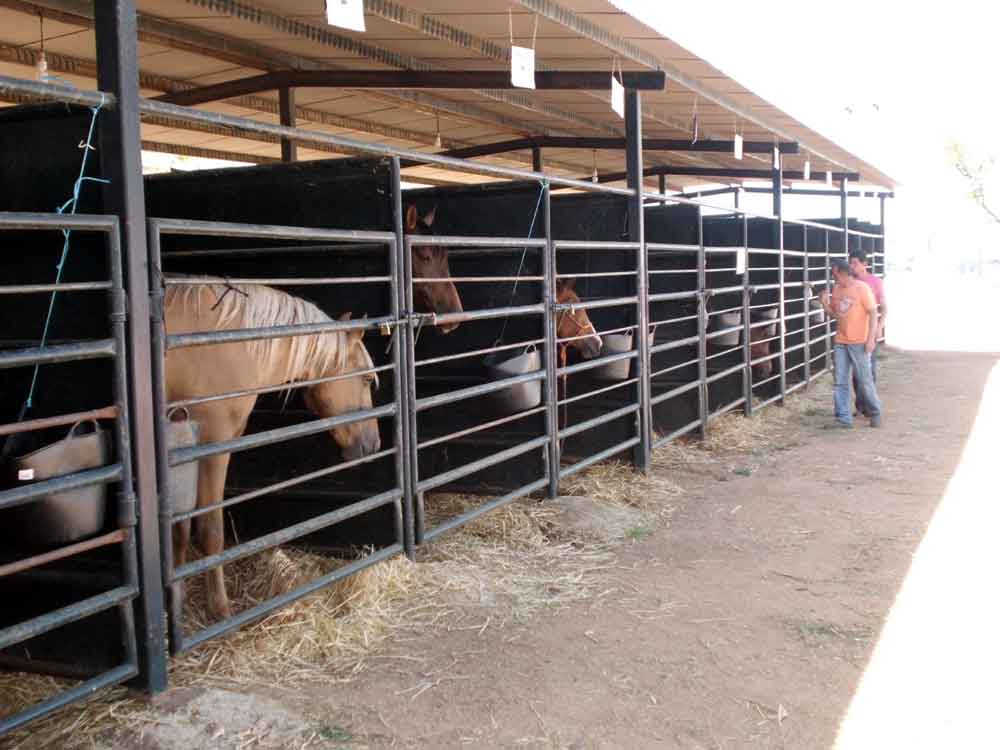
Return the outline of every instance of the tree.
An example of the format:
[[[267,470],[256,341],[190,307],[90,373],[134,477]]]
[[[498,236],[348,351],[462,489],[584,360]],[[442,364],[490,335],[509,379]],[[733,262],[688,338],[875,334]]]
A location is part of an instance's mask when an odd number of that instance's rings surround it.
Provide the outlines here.
[[[970,189],[969,195],[995,223],[1000,224],[1000,213],[992,208],[987,198],[987,185],[994,176],[993,172],[996,165],[996,157],[973,156],[968,149],[957,142],[953,142],[950,147],[952,160],[957,171],[966,181]]]

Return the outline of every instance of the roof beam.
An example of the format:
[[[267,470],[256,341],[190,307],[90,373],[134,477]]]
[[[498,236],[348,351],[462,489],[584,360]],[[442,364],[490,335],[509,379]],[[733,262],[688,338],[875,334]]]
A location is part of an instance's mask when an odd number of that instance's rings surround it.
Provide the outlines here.
[[[395,68],[422,71],[430,71],[430,64],[417,58],[390,50],[335,31],[328,25],[316,25],[288,18],[277,13],[241,0],[186,0],[189,4],[226,14],[241,20],[269,28],[293,37],[303,38],[315,43],[330,47]],[[490,89],[476,89],[476,93],[488,99],[549,117],[572,123],[576,128],[585,128],[617,135],[621,129],[574,114],[543,102],[537,102],[521,94]],[[309,67],[330,68],[329,64]]]
[[[364,0],[365,13],[418,32],[428,37],[442,41],[500,63],[505,67],[510,66],[510,50],[508,46],[497,44],[442,21],[440,17],[425,14],[403,6],[391,0]],[[683,133],[688,133],[691,125],[657,113],[655,108],[645,107],[643,114],[643,118]],[[592,92],[587,92],[583,95],[605,102],[610,108],[610,97]],[[536,70],[545,71],[550,69],[543,63],[536,61]],[[760,157],[749,154],[749,159],[759,159]]]
[[[313,70],[337,69],[335,65],[224,35],[139,13],[138,22],[140,40],[251,68],[266,70],[284,69]],[[403,105],[418,111],[435,110],[468,121],[487,124],[514,133],[529,135],[529,129],[522,123],[474,105],[412,91],[387,90],[382,94],[370,94],[374,98],[381,98],[397,106]],[[86,27],[93,27],[93,8],[90,0],[0,0],[0,5],[13,3],[36,15],[39,8],[60,14],[60,20]],[[259,23],[266,21],[277,23],[282,28],[295,28],[309,39],[307,28],[323,39],[330,38],[338,49],[353,50],[359,45],[348,37],[328,32],[323,28],[291,21],[268,11],[253,8],[240,2],[240,17]],[[511,93],[496,92],[505,94],[509,104],[551,116],[557,115],[533,107],[529,98]],[[221,11],[224,0],[211,0],[214,8]],[[225,2],[226,7],[233,8],[233,3]]]
[[[545,148],[600,150],[623,150],[626,146],[624,138],[598,138],[542,136],[538,137],[516,139],[466,147],[450,150],[441,154],[456,158],[471,158],[512,152],[526,149]],[[695,143],[685,140],[654,138],[643,139],[643,150],[651,151],[698,152],[732,152],[733,146],[732,141],[700,141]],[[775,144],[755,142],[744,144],[744,151],[760,153],[770,153]],[[779,151],[793,154],[798,152],[798,143],[784,143],[779,145]],[[720,170],[726,167],[715,167]]]
[[[297,120],[317,123],[352,131],[384,136],[391,139],[433,145],[433,136],[427,133],[367,121],[303,107],[298,107]],[[96,62],[48,51],[46,57],[50,71],[89,78],[96,78]],[[172,92],[182,92],[193,88],[192,84],[167,77],[140,71],[139,76],[141,89]],[[38,51],[29,47],[0,46],[0,61],[31,67],[36,66],[40,56]],[[245,108],[278,115],[278,101],[258,96],[244,96],[230,100],[231,103]],[[240,138],[245,136],[239,133],[214,129],[208,130],[203,126],[192,127],[185,123],[157,121],[144,115],[143,122],[216,135]],[[443,138],[443,145],[451,149],[455,149],[467,146],[469,141]],[[581,168],[579,164],[553,162],[554,166],[573,171]],[[530,163],[530,158],[512,154],[510,161]],[[22,97],[2,97],[17,103],[27,103],[31,101]],[[0,0],[0,5],[6,5],[11,0]]]
[[[663,174],[669,176],[692,176],[745,179],[753,179],[770,180],[773,176],[773,170],[717,167],[692,167],[676,165],[661,165],[643,169],[643,177]],[[599,174],[597,182],[618,182],[626,179],[626,172]],[[861,176],[856,172],[833,172],[831,177],[835,180],[858,180]],[[797,171],[783,170],[782,174],[785,179],[800,181],[805,181],[803,172]],[[811,173],[810,181],[826,181],[825,173]],[[577,179],[591,179],[588,175]]]
[[[312,70],[308,71],[279,71],[197,88],[178,94],[161,97],[164,101],[187,106],[268,90],[305,87],[361,89],[380,88],[423,89],[513,89],[509,71],[454,70],[413,71]],[[535,88],[541,90],[587,90],[610,89],[611,77],[606,71],[546,71],[535,73]],[[625,87],[640,90],[662,90],[665,84],[665,76],[658,72],[623,73]]]
[[[847,169],[847,165],[797,138],[783,129],[766,121],[745,107],[703,84],[695,78],[640,48],[623,37],[611,32],[551,0],[516,0],[521,6],[582,36],[601,45],[626,59],[645,65],[651,69],[663,71],[669,79],[673,80],[707,100],[738,116],[745,121],[756,125],[787,141],[800,141],[803,148],[815,156],[834,165]]]
[[[432,146],[435,140],[433,134],[303,107],[297,107],[296,120],[331,126],[346,130]],[[46,58],[49,70],[59,73],[82,76],[96,79],[96,62],[47,51]],[[197,87],[185,81],[140,71],[139,76],[140,88],[150,90],[179,94]],[[39,59],[39,51],[23,46],[4,46],[0,42],[0,61],[34,67]],[[243,108],[278,115],[278,101],[256,96],[242,96],[233,99],[231,103]],[[443,138],[443,145],[453,149],[468,145],[468,141],[456,139]],[[0,6],[8,6],[12,0],[0,0]]]

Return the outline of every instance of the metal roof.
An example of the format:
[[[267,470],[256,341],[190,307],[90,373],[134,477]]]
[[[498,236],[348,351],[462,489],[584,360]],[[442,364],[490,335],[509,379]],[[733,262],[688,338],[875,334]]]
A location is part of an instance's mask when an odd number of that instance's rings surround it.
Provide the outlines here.
[[[606,1],[592,0],[365,0],[367,32],[357,33],[326,25],[321,0],[138,0],[140,85],[144,96],[152,97],[278,70],[508,70],[510,42],[529,47],[536,23],[535,47],[539,70],[609,70],[616,64],[627,71],[662,70],[667,76],[666,90],[642,92],[645,138],[692,138],[693,113],[697,111],[699,139],[729,140],[739,131],[747,142],[796,141],[801,153],[782,157],[786,170],[801,170],[807,158],[815,174],[828,169],[860,173],[862,183],[891,189],[893,179],[766,101],[703,60]],[[458,90],[299,88],[295,94],[299,127],[402,147],[433,151],[438,133],[444,150],[532,136],[623,136],[625,123],[610,108],[608,91]],[[49,73],[82,88],[95,88],[95,45],[89,0],[0,0],[0,75],[34,77],[42,29]],[[147,119],[141,133],[146,149],[241,160],[268,161],[281,157],[279,144],[207,129],[189,130]],[[624,170],[624,152],[545,148],[545,171],[573,177]],[[745,154],[740,162],[729,153],[647,151],[645,165],[770,169],[769,154]],[[206,104],[199,108],[278,123],[278,92],[263,92]],[[408,180],[434,183],[481,181],[481,176],[413,166],[404,172]],[[486,161],[522,166],[532,158],[528,151],[482,158]],[[731,180],[671,175],[671,187]],[[298,159],[331,158],[332,153],[300,146]]]

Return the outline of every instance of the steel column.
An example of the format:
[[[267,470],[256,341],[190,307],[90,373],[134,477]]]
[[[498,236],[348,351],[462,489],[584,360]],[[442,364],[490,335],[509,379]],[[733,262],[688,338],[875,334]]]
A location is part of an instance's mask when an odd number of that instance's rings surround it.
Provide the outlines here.
[[[289,127],[296,127],[295,89],[288,87],[279,88],[279,112],[281,125]],[[293,162],[297,160],[297,144],[292,140],[286,137],[281,137],[281,159],[285,162]]]
[[[532,170],[535,172],[542,172],[543,168],[543,164],[541,147],[537,146],[533,146],[531,150],[532,156]]]
[[[832,358],[832,345],[831,341],[832,329],[832,325],[831,316],[825,314],[825,351],[826,357],[825,361],[826,369],[829,370],[833,367]],[[825,259],[824,278],[824,287],[829,293],[830,289],[830,230],[824,230]]]
[[[667,177],[665,174],[659,174],[658,177],[658,190],[661,195],[665,195],[666,191],[666,187]],[[666,205],[666,200],[661,198],[660,203],[662,205]]]
[[[744,367],[743,385],[744,395],[744,416],[751,417],[753,413],[753,393],[752,368],[751,363],[752,357],[750,345],[751,330],[750,311],[751,290],[750,283],[750,264],[748,248],[748,218],[744,213],[740,218],[740,243],[743,247],[746,259],[746,266],[743,278],[743,302],[742,313],[743,327],[742,336]],[[738,196],[738,191],[734,194]]]
[[[779,316],[778,321],[780,358],[778,358],[779,370],[780,397],[778,401],[778,405],[784,405],[784,397],[787,391],[787,376],[786,349],[786,308],[784,237],[784,230],[782,196],[782,159],[780,151],[775,154],[772,175],[773,214],[776,218],[775,223],[775,247],[778,251],[778,296]]]
[[[141,596],[136,600],[137,632],[139,639],[140,673],[139,682],[144,691],[159,692],[166,688],[167,678],[163,583],[161,578],[151,362],[149,278],[141,156],[137,48],[137,20],[134,0],[107,0],[94,4],[99,89],[115,94],[117,106],[112,116],[105,119],[101,132],[102,172],[110,182],[106,188],[106,209],[119,213],[122,238],[126,253],[129,349],[132,443],[135,489],[139,508],[138,531]]]
[[[848,231],[849,227],[848,215],[847,186],[846,179],[841,179],[839,183],[840,189],[841,227],[843,234],[843,257],[846,259],[850,250],[850,244]]]
[[[706,257],[704,241],[704,231],[703,210],[702,206],[698,204],[698,243],[697,270],[698,308],[697,312],[698,338],[698,398],[699,432],[702,439],[706,438],[708,426],[708,395],[707,372],[707,333],[708,321],[706,285]]]
[[[651,398],[649,334],[649,310],[647,250],[644,235],[644,211],[642,194],[643,188],[642,170],[643,158],[641,97],[638,91],[629,89],[626,93],[626,154],[627,186],[636,192],[629,200],[629,240],[639,243],[636,250],[637,342],[638,357],[636,362],[637,392],[639,408],[637,423],[637,433],[639,441],[634,450],[634,461],[641,472],[648,472],[651,461]]]
[[[804,321],[803,329],[804,353],[804,388],[808,390],[811,374],[811,362],[812,352],[810,344],[811,340],[811,309],[810,305],[811,295],[808,244],[808,226],[802,225],[803,252],[802,261],[803,265],[802,280],[803,284],[802,289]]]
[[[412,404],[407,404],[410,378],[414,373],[410,366],[410,355],[403,323],[393,328],[395,402],[397,410],[394,420],[395,435],[397,440],[396,467],[403,492],[402,504],[403,526],[403,544],[405,554],[413,560],[415,554],[414,485],[411,468],[411,456],[416,452],[410,445],[415,443],[415,438],[410,429],[410,416]],[[408,314],[406,286],[410,283],[405,273],[408,253],[404,240],[403,219],[404,212],[401,185],[400,161],[398,157],[392,157],[390,174],[392,194],[393,228],[396,238],[391,267],[393,300],[393,315],[398,320],[407,320]]]
[[[545,403],[546,410],[545,414],[546,434],[550,437],[547,448],[548,480],[548,492],[550,499],[559,496],[560,471],[561,465],[558,410],[557,341],[554,308],[556,297],[556,252],[553,240],[551,225],[551,198],[548,182],[543,187],[542,204],[544,233],[546,245],[543,251],[543,298],[545,309],[543,319],[544,331]]]

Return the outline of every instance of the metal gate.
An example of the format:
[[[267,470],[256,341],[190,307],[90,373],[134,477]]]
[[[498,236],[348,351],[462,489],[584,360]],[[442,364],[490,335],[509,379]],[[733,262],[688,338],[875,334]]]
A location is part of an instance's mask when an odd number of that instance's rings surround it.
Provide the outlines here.
[[[157,457],[160,492],[162,576],[168,591],[171,652],[177,653],[254,621],[290,603],[409,547],[406,532],[411,522],[405,499],[401,317],[399,313],[399,247],[395,233],[330,230],[163,219],[150,219],[149,244],[154,272],[153,348]],[[198,574],[209,574],[239,560],[325,530],[381,508],[390,510],[393,541],[317,578],[204,627],[184,627],[183,582]],[[169,352],[243,342],[290,341],[306,336],[319,347],[322,337],[351,332],[383,333],[367,346],[370,353],[389,342],[390,360],[384,365],[310,377],[291,372],[289,380],[170,400],[167,361]],[[239,325],[230,329],[171,333],[166,330],[165,293],[172,287],[222,287],[218,300],[225,294],[250,295],[261,285],[328,293],[324,302],[335,305],[348,288],[376,289],[383,313],[366,319],[310,321],[258,326]],[[205,435],[207,424],[201,423],[202,438],[197,445],[169,447],[170,411],[188,408],[195,416],[201,406],[239,399],[288,394],[358,377],[391,379],[390,396],[383,404],[217,439]],[[316,502],[301,510],[304,519],[220,549],[196,560],[174,565],[171,538],[178,526],[215,512],[231,513],[247,502],[356,469],[372,462],[392,462],[379,476],[392,481],[357,500]],[[251,485],[227,496],[203,498],[183,508],[172,481],[180,467],[217,456],[228,457],[317,435],[368,420],[390,420],[390,426],[381,432],[390,446],[360,457],[334,462],[321,459],[305,466],[288,453],[273,462],[292,466],[282,476],[254,477]],[[274,267],[295,267],[287,258],[296,253],[312,254],[324,260],[321,274],[304,276],[175,277],[161,271],[163,264],[206,263],[208,258],[225,268],[238,259],[241,270],[254,257],[269,256]],[[383,270],[361,276],[343,272],[336,259],[350,253],[369,253],[372,265]],[[162,243],[179,238],[191,243],[202,241],[197,249],[162,252]]]
[[[81,411],[64,411],[74,395],[60,391],[49,416],[0,425],[0,436],[20,441],[58,430],[66,437],[40,451],[71,450],[72,441],[82,439],[99,448],[68,473],[50,475],[49,467],[32,467],[33,460],[42,463],[43,454],[8,445],[9,453],[23,455],[19,461],[8,455],[8,468],[15,473],[0,494],[0,527],[19,527],[19,539],[6,541],[0,566],[0,580],[27,589],[26,597],[6,601],[0,627],[0,666],[8,670],[48,674],[78,682],[12,715],[0,717],[0,736],[105,687],[133,678],[139,671],[133,601],[139,594],[136,545],[136,511],[131,469],[125,338],[126,309],[117,218],[111,216],[24,214],[0,213],[0,230],[30,232],[30,245],[3,260],[20,261],[26,252],[39,257],[55,232],[61,232],[65,242],[97,236],[106,253],[106,276],[78,281],[6,284],[0,288],[0,295],[15,295],[28,311],[46,309],[30,301],[48,295],[48,317],[64,296],[106,295],[107,303],[106,325],[96,337],[47,341],[48,322],[41,340],[30,346],[0,351],[0,365],[8,385],[53,386],[45,380],[52,370],[71,363],[104,361],[110,401]],[[96,649],[88,638],[72,631],[72,624],[103,615],[114,615],[120,640],[120,653],[94,670],[80,666],[79,657]],[[115,551],[117,559],[105,565],[104,575],[85,576],[90,595],[81,597],[78,590],[54,603],[48,592],[58,578],[72,579],[89,554]],[[52,639],[58,631],[58,639],[75,647],[69,660],[57,658],[62,647]],[[77,436],[78,425],[94,424],[95,432]],[[100,423],[110,428],[110,440],[102,429]],[[108,440],[106,456],[99,446]],[[19,278],[13,271],[6,278]]]

